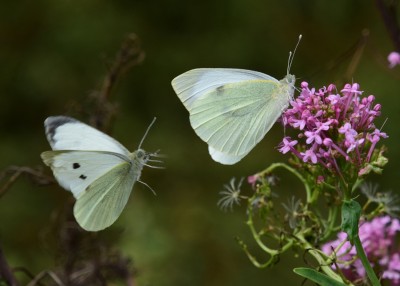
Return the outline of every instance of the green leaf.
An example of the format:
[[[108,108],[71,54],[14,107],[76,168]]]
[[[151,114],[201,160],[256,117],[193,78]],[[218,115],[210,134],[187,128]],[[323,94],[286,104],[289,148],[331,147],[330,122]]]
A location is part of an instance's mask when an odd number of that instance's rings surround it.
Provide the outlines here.
[[[347,285],[334,279],[328,276],[313,269],[309,268],[299,267],[301,268],[296,268],[292,270],[297,274],[310,280],[322,286],[345,286]]]
[[[342,205],[341,214],[342,218],[341,227],[342,231],[346,232],[348,236],[349,241],[353,244],[354,238],[358,236],[359,221],[361,214],[361,207],[359,203],[353,200],[349,200],[351,201],[344,201]]]

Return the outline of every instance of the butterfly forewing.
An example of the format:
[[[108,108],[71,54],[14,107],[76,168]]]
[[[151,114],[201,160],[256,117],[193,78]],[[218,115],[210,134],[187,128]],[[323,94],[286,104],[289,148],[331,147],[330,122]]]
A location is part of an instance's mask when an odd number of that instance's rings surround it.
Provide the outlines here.
[[[129,151],[121,144],[113,138],[102,132],[73,118],[64,116],[53,116],[47,118],[45,121],[46,136],[53,150],[82,150],[105,151],[123,154],[128,157]]]
[[[223,85],[231,83],[242,82],[249,80],[269,80],[279,82],[276,79],[268,75],[255,71],[240,69],[218,68],[201,68],[195,69],[186,72],[173,79],[172,86],[185,107],[189,110],[193,103],[198,99],[202,97],[209,92]]]
[[[89,185],[80,196],[74,206],[74,215],[77,221],[85,230],[92,231],[99,231],[113,224],[120,215],[124,208],[128,200],[134,184],[141,172],[135,172],[134,168],[132,168],[132,163],[128,162],[124,162],[115,166]]]

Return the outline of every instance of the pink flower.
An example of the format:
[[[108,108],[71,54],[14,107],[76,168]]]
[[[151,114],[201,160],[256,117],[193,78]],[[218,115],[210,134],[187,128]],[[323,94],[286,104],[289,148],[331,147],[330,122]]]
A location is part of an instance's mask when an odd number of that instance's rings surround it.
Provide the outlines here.
[[[381,132],[379,129],[375,129],[372,133],[367,136],[368,140],[372,142],[373,143],[377,143],[380,139],[381,138],[388,138],[387,134],[385,132]]]
[[[384,279],[390,280],[391,285],[399,285],[400,281],[400,250],[397,244],[396,236],[400,231],[400,220],[388,216],[374,218],[371,222],[364,222],[360,223],[359,232],[359,236],[367,256],[373,266],[380,266],[377,268],[381,270],[380,276]],[[347,240],[347,235],[343,232],[339,232],[337,240],[329,242],[322,246],[322,251],[328,255],[332,255],[332,249],[336,249],[343,241],[346,241],[341,248],[336,251],[336,256],[338,257],[337,264],[344,272],[349,280],[366,279],[366,273],[359,258],[350,265],[345,261],[351,261],[356,255],[356,250]]]
[[[389,68],[393,68],[397,65],[400,64],[400,54],[397,52],[391,52],[388,56],[387,58],[389,62]]]
[[[307,150],[303,153],[300,154],[303,155],[303,162],[308,162],[310,159],[312,163],[315,164],[317,163],[317,157],[316,155],[312,149],[308,149],[310,150]]]
[[[375,96],[372,95],[361,97],[363,91],[360,90],[360,85],[356,83],[346,84],[339,94],[334,84],[330,84],[327,88],[323,87],[318,89],[313,88],[306,82],[301,82],[302,89],[299,96],[290,102],[291,107],[282,114],[283,125],[296,132],[295,138],[299,140],[292,141],[290,136],[285,137],[279,146],[279,151],[285,154],[290,152],[304,162],[314,164],[319,164],[335,173],[341,173],[341,162],[353,165],[356,169],[354,173],[358,173],[372,159],[377,141],[382,138],[387,138],[386,133],[378,132],[374,124],[375,117],[380,116],[381,104],[374,104]],[[292,144],[289,142],[297,142]]]
[[[347,93],[349,94],[353,93],[354,94],[362,94],[362,92],[364,92],[359,90],[360,87],[358,83],[353,83],[352,85],[347,83],[341,91],[343,94],[347,95]]]
[[[318,144],[322,144],[322,139],[320,135],[318,130],[314,131],[307,131],[303,134],[307,137],[308,137],[306,141],[307,144],[310,144],[315,141]]]
[[[303,130],[306,124],[306,121],[303,119],[297,120],[299,119],[294,119],[291,125],[296,128],[298,127],[301,130]]]
[[[298,142],[297,140],[290,141],[289,139],[290,139],[289,137],[285,137],[282,142],[280,146],[282,147],[280,149],[279,147],[279,152],[285,154],[291,150]]]
[[[254,188],[259,178],[260,177],[256,174],[257,175],[248,176],[247,179],[248,183]]]

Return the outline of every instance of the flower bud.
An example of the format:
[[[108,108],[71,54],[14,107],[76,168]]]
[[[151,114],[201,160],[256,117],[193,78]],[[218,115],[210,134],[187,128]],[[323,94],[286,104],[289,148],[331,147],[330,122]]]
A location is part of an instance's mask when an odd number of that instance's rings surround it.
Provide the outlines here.
[[[324,177],[320,175],[320,176],[317,177],[317,182],[316,180],[317,184],[322,184],[325,180],[325,178]]]
[[[381,104],[376,104],[373,109],[375,111],[380,111],[381,109]]]
[[[336,88],[337,87],[333,84],[330,84],[327,89],[328,92],[331,92],[335,90]]]
[[[372,95],[369,95],[367,98],[369,102],[373,102],[375,99],[376,98]]]
[[[325,138],[323,141],[323,143],[325,146],[330,147],[332,144],[332,140],[329,138]]]

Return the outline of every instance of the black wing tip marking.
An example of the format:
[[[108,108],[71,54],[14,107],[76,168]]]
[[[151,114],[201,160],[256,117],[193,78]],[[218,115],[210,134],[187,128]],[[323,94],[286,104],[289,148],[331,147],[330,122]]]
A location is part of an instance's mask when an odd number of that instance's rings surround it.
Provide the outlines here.
[[[55,143],[53,139],[56,132],[56,129],[60,126],[64,125],[64,124],[73,122],[77,122],[79,121],[75,119],[70,117],[64,116],[51,116],[46,119],[44,123],[45,127],[46,136],[47,136],[49,142],[53,144],[54,143]]]

